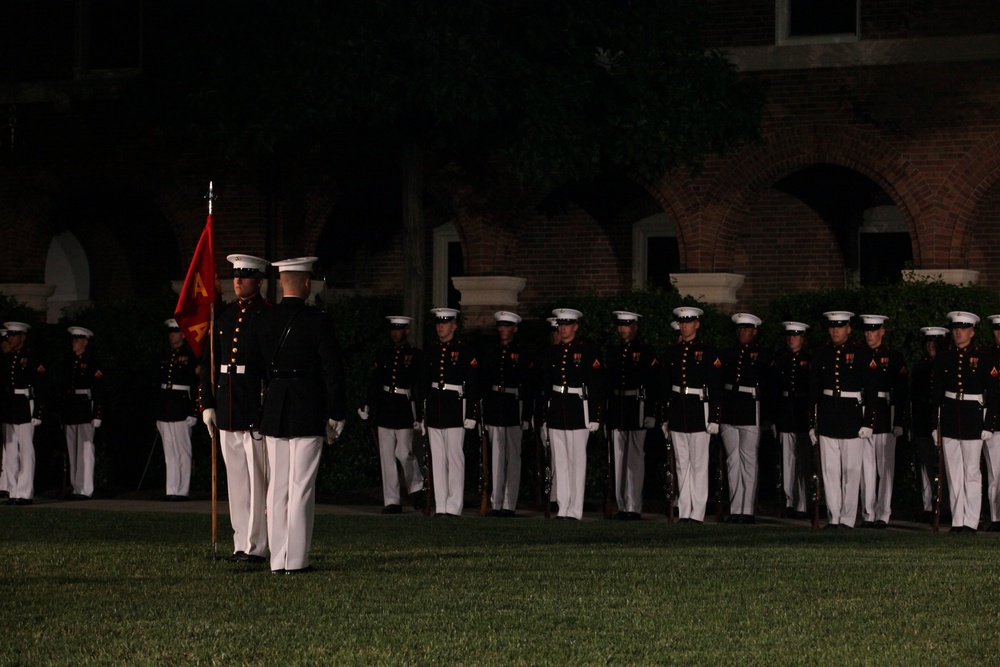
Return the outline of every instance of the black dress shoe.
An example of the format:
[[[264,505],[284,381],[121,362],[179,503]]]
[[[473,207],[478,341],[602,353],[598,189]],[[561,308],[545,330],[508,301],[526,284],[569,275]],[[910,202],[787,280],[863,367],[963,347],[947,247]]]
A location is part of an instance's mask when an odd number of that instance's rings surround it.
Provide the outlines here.
[[[874,522],[870,521],[863,521],[860,525],[861,528],[873,528],[874,526]]]
[[[402,513],[401,505],[397,504],[390,504],[383,507],[381,514],[398,514]]]
[[[316,568],[310,565],[302,568],[296,569],[287,569],[283,572],[288,575],[302,574],[306,574],[316,572]]]
[[[237,551],[228,557],[229,562],[247,562],[248,556],[245,552],[241,551]]]
[[[882,520],[876,520],[874,523],[874,528],[879,529],[886,529],[888,526],[887,522]]]
[[[960,534],[966,531],[964,526],[952,526],[948,531],[949,534]]]
[[[488,517],[498,518],[504,516],[502,510],[496,509],[491,509],[487,514]]]
[[[988,527],[985,530],[985,532],[1000,532],[1000,522],[996,521],[990,523]]]
[[[626,520],[632,521],[636,521],[641,520],[641,514],[637,512],[628,512],[627,515]]]
[[[16,500],[15,498],[14,505],[21,506],[33,505],[33,499],[27,499],[21,498]]]
[[[0,490],[0,498],[5,498],[3,499],[9,498],[9,492],[5,490]]]
[[[281,575],[286,574],[286,570],[282,569],[278,569],[274,570],[271,570],[271,574],[274,575]]]
[[[500,512],[502,517],[507,518],[511,518],[517,516],[514,510],[502,509]]]
[[[266,557],[258,555],[250,554],[246,554],[245,562],[252,564],[261,564],[267,562],[268,560]]]
[[[746,524],[754,524],[755,522],[755,517],[752,515],[742,515],[742,519],[741,523]]]
[[[169,494],[162,499],[166,502],[172,502],[176,500],[177,496]]]
[[[835,524],[829,523],[824,527],[824,529],[828,529],[830,530],[839,528],[839,524]]]

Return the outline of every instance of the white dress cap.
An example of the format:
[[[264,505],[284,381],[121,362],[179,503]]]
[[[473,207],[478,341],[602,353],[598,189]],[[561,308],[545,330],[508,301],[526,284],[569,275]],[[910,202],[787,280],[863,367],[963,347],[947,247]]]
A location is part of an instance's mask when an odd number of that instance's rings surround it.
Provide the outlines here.
[[[175,318],[171,318],[164,321],[164,323],[169,329],[173,329],[180,330],[180,327],[178,323]]]
[[[889,318],[883,315],[863,314],[860,316],[864,330],[868,330],[871,331],[876,330],[884,326],[884,324]]]
[[[675,320],[670,322],[670,327],[675,331],[679,331],[679,323]]]
[[[952,311],[947,314],[947,318],[951,323],[953,328],[956,327],[971,327],[976,325],[980,320],[979,316],[969,312],[961,311]]]
[[[1000,315],[991,315],[987,318],[991,324],[993,329],[1000,329]]]
[[[85,337],[89,339],[93,337],[93,332],[87,328],[76,326],[70,326],[67,330],[71,336],[76,337]]]
[[[920,330],[926,338],[930,339],[943,338],[947,336],[949,331],[948,329],[943,327],[930,326],[928,327],[922,327]]]
[[[301,257],[299,258],[289,259],[273,262],[274,267],[278,268],[279,272],[293,271],[298,272],[311,272],[314,264],[318,259],[318,257]]]
[[[618,310],[620,311],[613,311],[616,321],[621,324],[629,324],[638,321],[642,316],[633,312]]]
[[[703,310],[695,307],[678,307],[673,310],[673,313],[679,322],[686,322],[699,319],[703,313]]]
[[[521,317],[515,313],[508,311],[498,311],[493,315],[498,325],[501,324],[515,325],[521,322]]]
[[[406,316],[401,316],[396,315],[392,316],[386,316],[386,319],[389,323],[391,328],[405,328],[409,326],[413,318]]]
[[[456,309],[448,308],[434,308],[430,311],[435,317],[437,322],[445,322],[453,320],[457,317],[460,311]]]
[[[758,327],[761,323],[761,319],[753,314],[747,313],[737,313],[732,316],[732,320],[738,327],[743,326]]]
[[[558,327],[558,322],[556,318],[554,317],[549,317],[551,318],[546,318],[546,320],[549,324],[552,329],[557,329]]]
[[[854,313],[847,311],[828,311],[823,314],[827,318],[829,327],[839,327],[848,325],[851,319],[854,315]]]
[[[786,333],[786,334],[793,333],[803,333],[810,328],[809,325],[795,321],[786,321],[781,323]]]
[[[233,265],[234,274],[242,276],[246,276],[258,272],[263,273],[270,262],[261,258],[243,254],[229,254],[226,259]]]
[[[566,308],[555,308],[552,312],[559,324],[569,324],[577,322],[582,317],[582,313],[577,310]]]
[[[22,322],[5,322],[3,327],[7,330],[8,334],[13,333],[24,333],[28,331],[31,327],[27,324]]]

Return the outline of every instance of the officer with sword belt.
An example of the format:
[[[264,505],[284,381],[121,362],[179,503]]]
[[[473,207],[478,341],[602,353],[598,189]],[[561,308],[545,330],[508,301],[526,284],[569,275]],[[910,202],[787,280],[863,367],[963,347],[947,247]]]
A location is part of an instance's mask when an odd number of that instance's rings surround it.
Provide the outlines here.
[[[424,386],[420,382],[424,361],[423,352],[408,342],[409,328],[413,318],[406,316],[395,315],[386,317],[391,345],[381,348],[377,355],[365,405],[356,411],[362,420],[374,420],[375,436],[382,476],[383,514],[398,514],[402,512],[401,487],[408,493],[415,510],[422,510],[425,502],[424,479],[420,463],[414,449],[414,430],[422,432],[421,415],[417,407],[423,404]],[[400,480],[397,464],[403,473]]]
[[[600,427],[601,413],[604,403],[602,362],[595,347],[578,337],[580,311],[567,308],[558,308],[551,311],[557,320],[561,343],[546,350],[541,362],[542,393],[541,412],[543,436],[551,442],[555,476],[558,481],[556,489],[558,508],[557,519],[582,519],[584,499],[588,436]]]
[[[751,313],[736,313],[731,318],[736,327],[737,345],[722,352],[723,376],[722,419],[720,435],[725,448],[730,507],[729,523],[750,524],[755,522],[755,508],[758,473],[758,454],[761,431],[761,417],[760,410],[762,387],[765,371],[770,365],[771,355],[755,341],[761,319]]]
[[[660,362],[652,347],[638,340],[639,314],[627,311],[613,311],[620,343],[609,350],[605,357],[607,394],[606,427],[609,433],[609,444],[613,449],[612,491],[618,510],[613,518],[621,520],[640,520],[642,511],[645,468],[645,442],[647,430],[656,424],[656,397],[660,395]]]
[[[69,476],[72,489],[72,498],[76,500],[90,499],[94,492],[95,448],[95,431],[101,425],[105,399],[104,394],[103,370],[88,349],[93,332],[85,327],[72,326],[67,329],[70,335],[71,352],[64,366],[60,370],[57,383],[60,396],[60,414],[67,445]]]
[[[662,428],[665,436],[672,439],[675,458],[678,516],[681,523],[703,523],[707,504],[710,443],[711,436],[718,433],[721,419],[722,363],[715,348],[698,337],[703,310],[693,307],[678,307],[673,312],[679,325],[680,341],[668,348],[663,358],[665,374],[664,389],[666,404]]]

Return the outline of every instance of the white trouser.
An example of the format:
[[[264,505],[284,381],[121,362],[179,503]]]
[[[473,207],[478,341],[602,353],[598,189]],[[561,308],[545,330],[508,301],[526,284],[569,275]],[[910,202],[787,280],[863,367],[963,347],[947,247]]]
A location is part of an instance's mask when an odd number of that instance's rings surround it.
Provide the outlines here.
[[[169,422],[157,421],[156,425],[161,437],[165,457],[166,477],[166,496],[188,496],[189,492],[192,456],[191,437],[191,428],[182,420]]]
[[[806,479],[809,460],[809,438],[807,433],[792,433],[780,432],[779,437],[782,449],[783,488],[786,500],[785,506],[790,507],[799,512],[807,511]]]
[[[234,553],[241,551],[249,555],[266,556],[267,552],[266,496],[268,472],[263,439],[254,439],[249,431],[228,431],[219,429],[219,438],[222,455],[226,468],[229,511],[234,534]]]
[[[710,435],[706,432],[687,433],[671,431],[675,458],[678,517],[682,519],[688,518],[700,521],[704,521],[709,487],[708,476],[710,445]]]
[[[64,426],[65,437],[67,446],[69,474],[73,494],[89,497],[93,495],[94,486],[95,453],[94,442],[95,428],[90,422],[81,424],[68,424]]]
[[[397,465],[397,459],[403,472],[403,485],[409,494],[422,490],[424,481],[419,462],[413,450],[413,436],[414,432],[412,428],[396,429],[377,427],[377,432],[383,492],[384,505],[401,505],[401,488]]]
[[[308,567],[315,511],[315,486],[323,444],[323,437],[280,438],[265,436],[268,468],[267,507],[267,531],[270,550],[270,566],[272,570],[296,570]]]
[[[520,425],[508,426],[498,426],[486,425],[491,448],[492,482],[491,507],[496,510],[516,510],[521,474],[522,429]]]
[[[890,433],[875,433],[869,438],[863,440],[862,474],[860,489],[862,501],[862,521],[881,521],[888,522],[890,517],[895,464],[895,437]]]
[[[760,428],[755,425],[737,425],[721,424],[720,433],[726,452],[730,505],[730,513],[734,515],[755,515],[754,509],[757,485],[758,457],[758,449],[760,437]]]
[[[942,441],[944,461],[947,477],[952,513],[952,526],[962,526],[978,529],[981,511],[982,497],[982,477],[980,467],[980,460],[983,444],[983,440],[960,440],[943,436]]]
[[[849,438],[843,439],[819,436],[819,441],[822,463],[824,490],[831,524],[854,527],[858,508],[862,460],[862,440],[858,438]]]
[[[932,512],[934,508],[934,499],[935,489],[933,483],[933,472],[936,467],[936,447],[932,437],[926,434],[921,436],[914,436],[913,441],[918,455],[922,506],[924,512]]]
[[[615,430],[610,431],[613,435],[614,455],[615,487],[616,500],[619,511],[641,513],[643,504],[643,487],[645,471],[644,458],[644,449],[646,430]]]
[[[1000,521],[1000,432],[996,432],[990,439],[985,442],[985,456],[988,474],[988,486],[987,495],[991,522]]]
[[[430,446],[432,462],[432,477],[436,512],[461,516],[464,506],[465,460],[463,448],[465,429],[461,427],[452,428],[427,428]]]
[[[35,451],[33,443],[34,426],[29,422],[21,424],[3,424],[4,450],[4,473],[7,478],[9,497],[15,499],[33,499],[33,483],[35,468]]]
[[[549,433],[552,450],[554,476],[560,480],[556,495],[558,506],[558,516],[582,519],[585,487],[587,453],[586,449],[590,431],[586,429],[563,430],[550,428]]]

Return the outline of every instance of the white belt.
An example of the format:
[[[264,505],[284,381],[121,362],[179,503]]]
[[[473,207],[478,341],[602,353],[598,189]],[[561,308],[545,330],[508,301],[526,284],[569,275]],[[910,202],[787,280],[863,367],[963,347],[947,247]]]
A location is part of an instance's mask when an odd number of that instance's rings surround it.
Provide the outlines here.
[[[160,387],[162,389],[169,389],[181,391],[190,391],[191,387],[187,385],[171,384],[161,384]]]
[[[91,396],[91,390],[89,389],[75,389],[73,393],[77,395],[80,395]]]
[[[505,387],[494,385],[491,388],[494,392],[517,395],[519,394],[518,388],[514,387]]]
[[[640,389],[628,390],[618,390],[616,389],[612,391],[614,396],[627,397],[636,397],[640,396]]]
[[[877,392],[877,398],[882,399],[889,400],[890,398],[890,393],[888,392]]]
[[[956,393],[956,392],[945,391],[944,396],[949,399],[971,401],[975,401],[981,404],[984,402],[984,394],[967,394],[960,392]]]
[[[463,393],[462,385],[449,384],[445,383],[438,383],[432,382],[430,385],[432,389],[437,389],[443,391],[454,391],[459,393]]]
[[[13,394],[19,395],[30,396],[30,389],[28,388],[17,388],[13,389]]]
[[[230,373],[230,368],[234,369],[232,372],[236,374],[245,374],[246,369],[246,365],[222,365],[220,368],[220,373],[225,374]]]
[[[822,393],[827,396],[835,397],[850,398],[860,401],[862,400],[862,392],[858,391],[844,391],[824,389]]]
[[[562,394],[572,394],[580,396],[582,399],[583,393],[583,387],[572,387],[556,385],[552,385],[552,391]]]
[[[734,385],[730,384],[725,384],[723,389],[730,390],[734,390],[739,392],[748,393],[752,395],[756,398],[757,389],[753,386]]]
[[[678,393],[684,395],[686,394],[691,395],[695,395],[701,398],[704,398],[705,392],[703,388],[682,387],[674,385],[672,385],[671,389],[674,393]]]
[[[403,395],[409,398],[411,394],[410,389],[402,388],[395,387],[383,386],[383,391],[388,393],[399,394]]]

